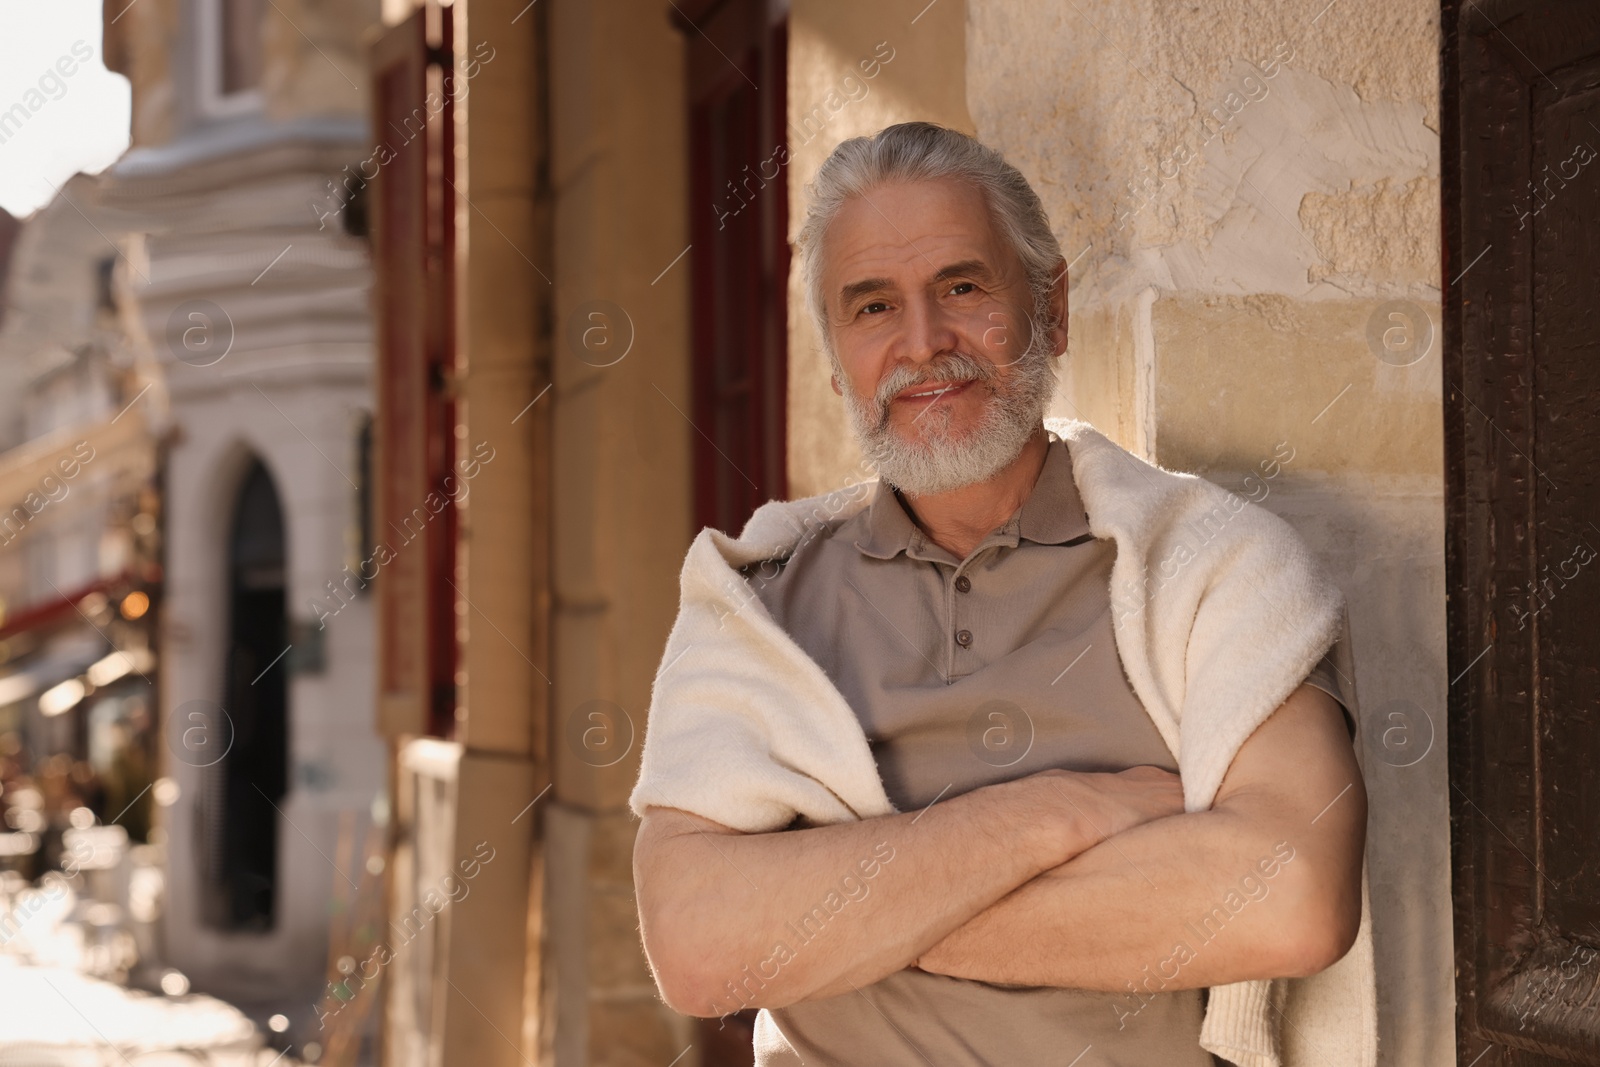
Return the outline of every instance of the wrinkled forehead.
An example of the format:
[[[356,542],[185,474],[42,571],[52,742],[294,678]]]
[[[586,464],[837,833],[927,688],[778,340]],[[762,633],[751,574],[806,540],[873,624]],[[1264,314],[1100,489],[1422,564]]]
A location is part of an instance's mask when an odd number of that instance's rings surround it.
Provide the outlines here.
[[[878,279],[899,286],[930,283],[953,264],[983,263],[999,281],[1020,272],[1020,262],[1001,234],[982,192],[973,184],[952,179],[885,183],[845,202],[828,226],[820,247],[823,296],[829,307],[837,306],[842,291]]]

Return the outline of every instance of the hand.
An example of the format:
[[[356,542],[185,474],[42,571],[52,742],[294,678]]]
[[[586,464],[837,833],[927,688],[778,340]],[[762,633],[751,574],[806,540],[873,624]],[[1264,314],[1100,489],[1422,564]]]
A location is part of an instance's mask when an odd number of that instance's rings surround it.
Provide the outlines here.
[[[1078,820],[1082,829],[1092,834],[1095,843],[1143,823],[1184,813],[1184,802],[1180,776],[1153,766],[1136,766],[1120,772],[1110,773],[1075,772],[1056,769],[1040,772],[1030,777],[1038,779],[1042,797]]]

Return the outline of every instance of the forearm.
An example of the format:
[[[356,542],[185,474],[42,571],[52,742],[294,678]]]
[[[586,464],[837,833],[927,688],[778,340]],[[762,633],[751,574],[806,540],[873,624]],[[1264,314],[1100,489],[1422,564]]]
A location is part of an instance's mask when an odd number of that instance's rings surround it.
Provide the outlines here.
[[[1254,978],[1276,977],[1296,968],[1284,959],[1285,949],[1299,943],[1284,932],[1305,918],[1304,874],[1311,864],[1306,835],[1253,832],[1226,813],[1212,811],[1181,815],[1136,827],[1035,878],[954,931],[921,958],[918,966],[944,974],[998,983],[1124,991],[1151,978],[1160,989],[1195,988]]]
[[[918,966],[944,974],[993,982],[1119,991],[1192,988],[1250,979],[1311,973],[1334,962],[1349,946],[1360,918],[1360,882],[1366,812],[1365,791],[1331,697],[1307,694],[1291,701],[1242,750],[1212,810],[1170,816],[1118,834],[1026,884],[958,929],[919,959]]]
[[[1017,781],[948,799],[924,811],[841,825],[751,835],[708,832],[693,816],[661,808],[647,849],[635,853],[645,947],[669,1004],[690,1014],[715,1015],[749,1006],[779,1006],[868,984],[907,966],[938,941],[1019,886],[1099,839],[1081,821],[1055,816],[1039,804],[1037,786]]]

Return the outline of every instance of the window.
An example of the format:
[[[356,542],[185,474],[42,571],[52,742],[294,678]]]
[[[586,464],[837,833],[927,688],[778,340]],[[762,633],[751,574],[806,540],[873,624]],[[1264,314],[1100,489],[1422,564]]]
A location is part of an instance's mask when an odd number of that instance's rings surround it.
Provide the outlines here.
[[[199,96],[201,111],[208,117],[225,116],[258,109],[261,103],[261,87],[265,65],[262,28],[268,0],[192,0],[195,5]]]
[[[261,24],[262,20],[262,0],[217,0],[221,9],[220,30],[221,92],[226,96],[258,88],[261,80],[263,64]]]

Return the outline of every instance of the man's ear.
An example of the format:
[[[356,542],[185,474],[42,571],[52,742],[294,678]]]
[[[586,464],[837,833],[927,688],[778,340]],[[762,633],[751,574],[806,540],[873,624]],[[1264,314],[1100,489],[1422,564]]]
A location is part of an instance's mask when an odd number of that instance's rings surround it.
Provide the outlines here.
[[[1067,348],[1069,332],[1068,283],[1068,268],[1064,261],[1058,261],[1060,268],[1052,285],[1049,297],[1050,308],[1057,325],[1051,332],[1052,353],[1057,356],[1064,354]]]
[[[832,388],[836,395],[842,396],[843,394],[839,379],[837,375],[833,375],[830,380],[831,382]]]

